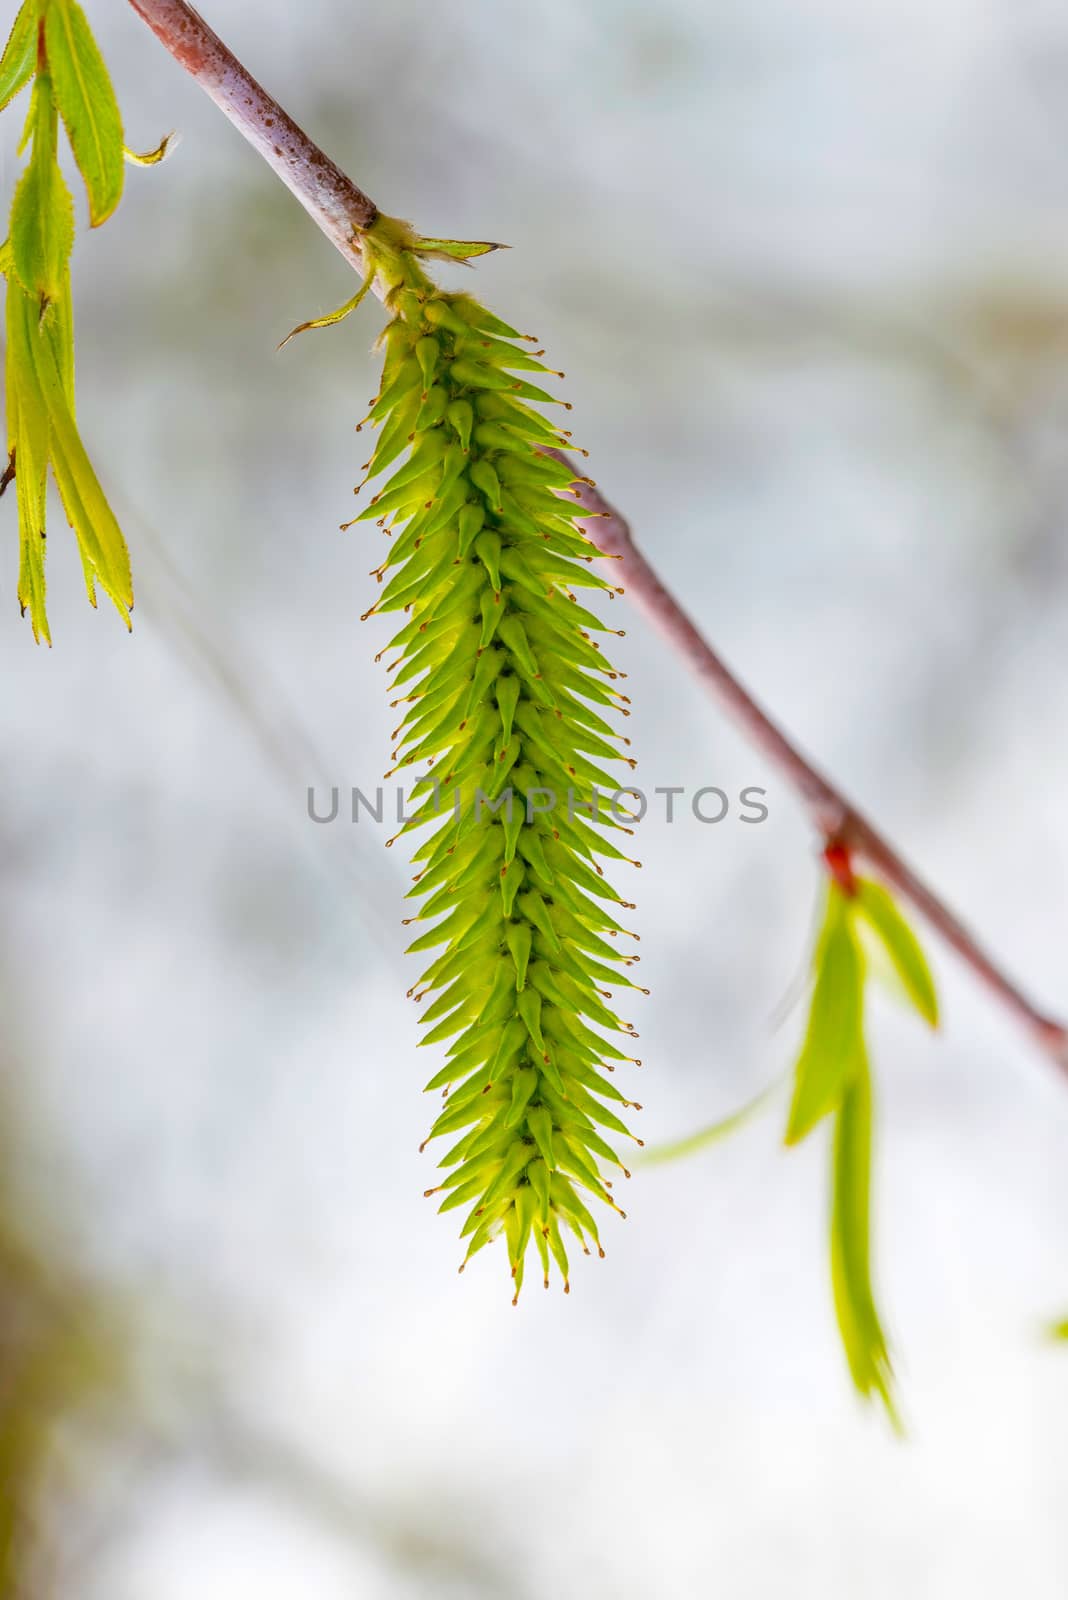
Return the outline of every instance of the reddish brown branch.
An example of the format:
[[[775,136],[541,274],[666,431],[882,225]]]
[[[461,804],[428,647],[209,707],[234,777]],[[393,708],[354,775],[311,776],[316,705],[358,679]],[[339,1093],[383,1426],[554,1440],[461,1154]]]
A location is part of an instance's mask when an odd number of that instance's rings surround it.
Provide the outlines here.
[[[601,516],[586,528],[599,547],[619,560],[612,568],[632,603],[648,617],[701,681],[711,696],[733,716],[753,745],[758,748],[803,801],[823,846],[842,847],[864,862],[898,892],[954,950],[985,986],[1028,1032],[1036,1044],[1068,1075],[1068,1027],[1040,1013],[935,893],[914,872],[893,847],[774,722],[704,638],[634,543],[628,523],[598,491],[579,481],[574,486],[581,503]],[[554,452],[575,471],[574,465],[561,452]]]
[[[988,990],[1064,1073],[1068,1074],[1068,1027],[1040,1013],[945,905],[831,781],[817,769],[761,707],[704,638],[636,546],[625,519],[595,490],[578,482],[578,497],[590,511],[603,514],[589,529],[599,546],[620,559],[616,569],[632,603],[645,613],[718,702],[735,718],[748,738],[798,794],[820,837],[821,848],[850,852],[880,875],[955,951]],[[359,232],[371,225],[378,212],[372,201],[345,176],[250,75],[193,8],[180,0],[129,0],[177,61],[189,72],[294,193],[319,227],[351,262],[359,263]]]
[[[289,188],[324,233],[350,261],[359,261],[358,232],[371,226],[378,212],[374,203],[313,142],[241,64],[193,7],[180,0],[129,0],[135,11],[142,17],[174,58],[197,82]]]

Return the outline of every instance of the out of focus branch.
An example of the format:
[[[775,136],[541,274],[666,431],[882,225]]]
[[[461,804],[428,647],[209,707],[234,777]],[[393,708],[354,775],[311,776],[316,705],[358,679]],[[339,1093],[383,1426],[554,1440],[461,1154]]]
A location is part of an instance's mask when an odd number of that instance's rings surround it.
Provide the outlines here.
[[[1068,1074],[1068,1027],[1038,1011],[1014,981],[1000,968],[946,904],[924,883],[878,830],[855,807],[833,781],[824,775],[767,713],[707,641],[634,542],[628,523],[598,491],[580,480],[572,486],[579,501],[599,519],[587,529],[599,548],[619,560],[615,572],[631,601],[665,637],[710,694],[734,718],[755,748],[759,749],[801,799],[832,863],[842,850],[866,863],[926,920],[1063,1073]],[[553,451],[558,458],[573,467],[563,452]]]
[[[575,487],[582,503],[600,518],[595,531],[598,544],[621,561],[619,572],[631,600],[666,638],[714,698],[733,716],[754,746],[762,752],[805,804],[829,862],[853,855],[870,865],[950,945],[992,996],[1021,1024],[1032,1040],[1068,1077],[1068,1027],[1040,1012],[948,908],[831,780],[821,773],[762,708],[698,630],[633,541],[626,521],[598,492],[579,482]],[[353,264],[360,263],[359,235],[378,215],[374,203],[346,177],[251,76],[196,11],[182,0],[129,0],[181,66],[190,73],[292,191],[324,233]]]

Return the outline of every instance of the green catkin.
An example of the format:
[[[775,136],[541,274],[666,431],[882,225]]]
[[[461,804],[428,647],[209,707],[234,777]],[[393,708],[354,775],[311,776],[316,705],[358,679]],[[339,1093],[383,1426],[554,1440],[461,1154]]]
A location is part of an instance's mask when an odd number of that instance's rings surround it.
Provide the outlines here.
[[[532,1243],[547,1287],[552,1262],[570,1289],[564,1233],[603,1256],[595,1221],[581,1194],[619,1211],[601,1164],[629,1174],[604,1134],[633,1137],[605,1102],[635,1108],[603,1075],[630,1058],[594,1029],[636,1037],[610,1008],[611,984],[637,989],[624,972],[633,960],[607,907],[627,905],[606,881],[596,857],[629,860],[600,831],[622,827],[618,817],[596,815],[590,790],[610,795],[623,784],[597,763],[627,761],[609,716],[624,710],[614,670],[590,635],[612,629],[576,602],[571,587],[613,590],[589,565],[597,552],[581,531],[567,470],[540,451],[569,442],[531,406],[554,398],[515,372],[555,376],[510,328],[468,296],[437,291],[420,268],[416,241],[404,224],[380,217],[360,243],[386,293],[385,372],[368,420],[378,432],[367,473],[379,486],[357,520],[402,525],[377,576],[390,574],[368,616],[400,609],[407,620],[388,647],[403,716],[395,734],[397,771],[431,763],[412,788],[402,833],[437,824],[414,852],[416,923],[433,922],[408,947],[435,956],[410,993],[426,1001],[423,1044],[446,1046],[446,1061],[426,1085],[446,1097],[428,1138],[453,1136],[434,1194],[442,1211],[465,1207],[466,1262],[494,1237],[504,1236],[516,1301]]]

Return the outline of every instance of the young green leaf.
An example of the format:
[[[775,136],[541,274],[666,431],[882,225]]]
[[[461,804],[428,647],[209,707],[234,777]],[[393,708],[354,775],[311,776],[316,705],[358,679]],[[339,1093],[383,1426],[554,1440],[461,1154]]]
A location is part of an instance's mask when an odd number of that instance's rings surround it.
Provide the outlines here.
[[[361,286],[351,298],[335,310],[320,317],[301,323],[292,329],[276,348],[280,350],[299,334],[306,331],[323,328],[337,324],[358,307],[371,287],[374,275],[373,273],[366,277]]]
[[[785,1139],[788,1144],[798,1143],[821,1118],[837,1107],[855,1070],[862,1043],[864,967],[850,917],[850,902],[833,880],[829,886],[826,915],[815,954],[815,980],[805,1037],[795,1070],[795,1090]]]
[[[77,537],[85,569],[89,599],[95,606],[94,577],[98,579],[129,629],[131,625],[129,612],[133,604],[132,579],[128,551],[120,528],[103,492],[58,384],[49,395],[49,412],[53,471],[68,520]]]
[[[73,315],[70,276],[68,272],[65,277],[61,293],[49,309],[49,314],[40,325],[40,333],[50,350],[55,367],[62,377],[63,391],[72,416],[75,410],[74,387],[74,360]]]
[[[26,0],[0,63],[0,106],[38,70],[19,155],[30,145],[29,162],[15,193],[8,241],[0,248],[0,269],[7,281],[6,401],[9,457],[0,490],[15,477],[20,539],[19,599],[37,638],[50,641],[45,608],[45,524],[47,468],[50,464],[78,545],[90,600],[95,606],[97,584],[106,590],[128,625],[132,594],[127,547],[81,442],[75,421],[73,328],[69,264],[74,232],[73,202],[57,161],[58,124],[61,114],[88,191],[91,223],[99,224],[114,210],[122,190],[124,156],[121,123],[105,68],[77,0]]]
[[[899,1425],[892,1398],[892,1369],[885,1337],[874,1297],[870,1264],[870,1184],[872,1128],[872,1099],[869,1067],[861,1045],[850,1082],[840,1105],[835,1126],[831,1236],[832,1279],[837,1318],[854,1385],[867,1399],[876,1394],[882,1401],[894,1425]]]
[[[37,323],[36,303],[14,282],[9,282],[7,292],[6,325],[6,390],[9,450],[16,464],[15,484],[19,519],[20,554],[17,598],[24,615],[28,610],[35,639],[51,643],[45,608],[45,503],[49,440],[47,413],[33,378],[31,357],[26,344],[27,327]]]
[[[509,247],[500,243],[485,241],[465,241],[427,238],[417,238],[411,247],[417,254],[425,258],[432,259],[463,261]]]
[[[47,448],[66,513],[77,538],[86,570],[90,598],[95,603],[91,575],[96,576],[128,625],[133,598],[129,559],[125,542],[83,446],[68,401],[68,376],[62,367],[63,342],[49,338],[40,324],[32,301],[12,283],[8,289],[8,329],[18,367],[20,423],[24,409],[29,406],[36,417],[42,411],[47,420]],[[22,443],[19,437],[17,483],[22,481]]]
[[[36,67],[37,53],[37,24],[41,0],[26,0],[17,14],[0,63],[0,110],[4,109],[32,78]]]
[[[768,1086],[732,1113],[679,1140],[647,1149],[639,1159],[639,1165],[646,1166],[662,1164],[687,1157],[723,1140],[749,1122],[769,1103],[782,1087],[781,1079]]]
[[[38,301],[39,312],[61,294],[74,238],[73,202],[56,160],[55,115],[48,73],[41,71],[37,76],[28,127],[32,129],[33,147],[30,162],[18,186],[12,207],[10,236],[14,269],[24,290]]]
[[[854,903],[857,912],[874,932],[890,960],[909,1000],[923,1018],[932,1028],[938,1025],[938,1003],[934,980],[922,949],[915,935],[885,887],[870,880],[858,880]]]
[[[122,121],[108,72],[78,0],[48,0],[45,15],[45,43],[56,103],[65,126],[76,162],[88,192],[90,227],[101,225],[115,210],[122,195],[125,168]]]
[[[138,152],[124,146],[123,155],[125,162],[140,167],[151,167],[159,164],[167,158],[179,141],[179,135],[173,131],[163,138],[158,146],[146,152]]]

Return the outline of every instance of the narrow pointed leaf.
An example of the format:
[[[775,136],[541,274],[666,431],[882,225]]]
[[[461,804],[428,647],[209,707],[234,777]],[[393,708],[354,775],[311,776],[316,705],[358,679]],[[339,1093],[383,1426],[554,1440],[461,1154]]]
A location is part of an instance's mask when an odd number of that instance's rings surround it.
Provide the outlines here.
[[[354,295],[339,308],[323,316],[301,323],[292,329],[276,348],[280,350],[300,333],[314,329],[323,328],[337,324],[349,315],[361,303],[371,286],[374,277],[368,277]]]
[[[138,152],[123,146],[123,159],[129,164],[141,167],[151,167],[161,163],[171,154],[181,140],[177,132],[173,131],[166,135],[155,149],[145,152]]]
[[[892,1398],[892,1367],[872,1285],[870,1259],[870,1199],[872,1112],[870,1073],[862,1050],[838,1113],[835,1132],[831,1229],[831,1266],[836,1313],[849,1367],[856,1387],[865,1398],[881,1398],[895,1426],[899,1425]]]
[[[17,14],[3,54],[0,58],[0,110],[4,109],[10,102],[32,79],[36,65],[39,0],[26,0]]]
[[[768,1086],[732,1113],[681,1139],[647,1149],[638,1159],[638,1164],[644,1166],[663,1164],[695,1154],[726,1138],[752,1120],[782,1089],[781,1079]]]
[[[45,607],[45,495],[49,440],[47,413],[34,378],[32,356],[27,340],[37,321],[36,302],[15,282],[8,284],[7,301],[6,395],[7,399],[9,447],[15,451],[20,548],[18,599],[23,613],[28,611],[35,640],[51,643]]]
[[[86,186],[91,227],[99,226],[112,214],[120,201],[124,180],[124,147],[121,117],[108,72],[78,0],[49,0],[45,16],[45,39],[56,104],[65,125],[75,160]]]
[[[51,458],[57,484],[69,520],[82,548],[83,556],[129,626],[128,612],[134,601],[128,553],[122,533],[87,456],[68,403],[64,374],[59,370],[54,347],[33,320],[32,303],[20,296],[19,334],[28,369],[25,390],[42,404],[48,419]]]
[[[466,241],[425,238],[418,238],[412,247],[416,253],[427,258],[463,261],[490,253],[509,246],[498,243],[486,241]]]
[[[30,120],[33,130],[33,150],[31,160],[18,185],[12,207],[10,237],[14,269],[24,290],[38,301],[39,309],[56,299],[62,291],[74,237],[73,202],[55,157],[54,117],[47,74],[39,74],[35,88],[35,98]]]
[[[817,949],[815,981],[805,1037],[795,1070],[795,1089],[786,1136],[787,1143],[798,1143],[818,1121],[838,1105],[855,1068],[862,1040],[863,961],[851,925],[845,895],[832,883],[829,893],[826,918]]]
[[[857,912],[874,932],[887,955],[908,999],[921,1016],[932,1028],[937,1027],[939,1018],[937,995],[933,978],[924,953],[914,933],[885,887],[870,880],[859,880],[854,902]]]

